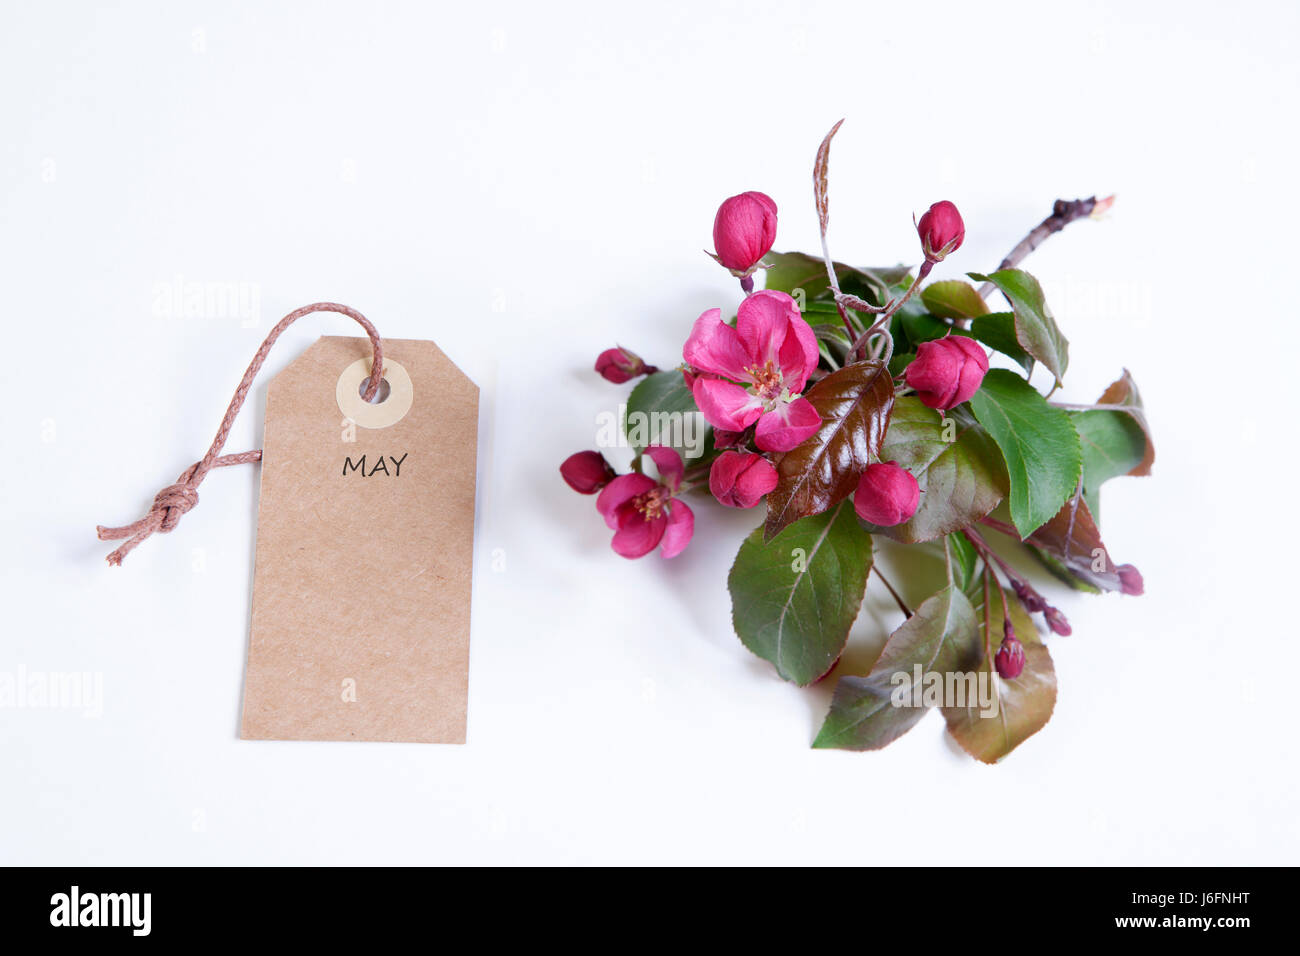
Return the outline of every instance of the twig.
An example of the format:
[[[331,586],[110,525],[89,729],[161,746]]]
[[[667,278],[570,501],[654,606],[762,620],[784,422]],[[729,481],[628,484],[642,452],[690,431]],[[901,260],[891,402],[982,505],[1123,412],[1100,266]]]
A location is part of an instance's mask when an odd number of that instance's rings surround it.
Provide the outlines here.
[[[884,584],[899,607],[906,617],[910,618],[913,612],[909,608],[892,585],[879,570],[878,566],[873,563],[872,569]]]
[[[1085,199],[1077,199],[1070,201],[1059,199],[1054,203],[1052,214],[1032,229],[1006,256],[995,271],[1013,268],[1050,236],[1076,220],[1104,212],[1114,202],[1114,195],[1099,200],[1095,196]],[[992,282],[985,282],[978,290],[980,297],[985,298],[997,288]]]

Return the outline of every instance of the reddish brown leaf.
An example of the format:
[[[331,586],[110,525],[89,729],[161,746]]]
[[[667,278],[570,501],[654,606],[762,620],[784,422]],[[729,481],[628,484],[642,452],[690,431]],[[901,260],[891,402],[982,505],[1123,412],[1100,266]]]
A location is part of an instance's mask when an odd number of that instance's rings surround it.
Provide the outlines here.
[[[814,170],[814,187],[816,206],[818,214],[821,234],[825,238],[828,221],[828,185],[827,176],[830,144],[832,139],[844,121],[842,118],[833,126],[820,145],[816,155]]]
[[[1150,430],[1139,393],[1136,385],[1128,370],[1124,369],[1121,377],[1109,386],[1098,400],[1098,404],[1107,404],[1121,406],[1137,421],[1146,436],[1146,450],[1142,461],[1127,474],[1134,476],[1145,476],[1150,474],[1155,457],[1155,452]]]
[[[1094,519],[1082,495],[1076,495],[1051,519],[1027,538],[1026,543],[1038,548],[1071,574],[1088,584],[1103,590],[1121,590],[1120,580],[1114,563],[1105,547]]]
[[[869,361],[846,366],[818,381],[804,394],[822,416],[822,425],[818,432],[777,461],[779,484],[768,496],[768,513],[764,536],[767,541],[797,519],[824,512],[853,493],[866,466],[876,459],[889,424],[894,401],[894,382],[881,362]]]

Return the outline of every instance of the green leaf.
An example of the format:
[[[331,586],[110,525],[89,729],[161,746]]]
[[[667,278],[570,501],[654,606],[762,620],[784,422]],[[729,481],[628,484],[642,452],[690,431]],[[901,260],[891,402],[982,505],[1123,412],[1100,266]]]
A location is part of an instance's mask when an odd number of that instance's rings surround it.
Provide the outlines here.
[[[1077,488],[1082,468],[1082,457],[1079,438],[1066,411],[1052,406],[1022,378],[1009,370],[995,369],[988,372],[980,388],[970,399],[970,408],[976,418],[997,444],[1006,463],[1010,486],[1008,502],[1013,523],[1023,538],[1052,518]]]
[[[1099,491],[1102,484],[1111,478],[1129,474],[1143,463],[1147,447],[1147,437],[1141,425],[1129,413],[1111,410],[1071,411],[1070,416],[1080,437],[1083,459],[1083,478],[1084,494],[1094,517],[1099,514]]]
[[[1068,365],[1068,342],[1062,334],[1046,304],[1042,290],[1036,279],[1028,273],[1017,269],[1005,269],[986,276],[975,273],[968,273],[974,280],[991,282],[1005,294],[1011,303],[1014,314],[1016,339],[1024,350],[1047,367],[1060,383]]]
[[[734,627],[743,644],[756,655],[772,663],[782,678],[804,686],[823,676],[840,657],[861,604],[871,563],[871,538],[859,528],[853,508],[847,502],[832,511],[796,522],[771,541],[765,541],[762,528],[755,529],[742,545],[728,578]]]
[[[899,706],[912,703],[914,686],[924,705],[925,675],[936,674],[942,681],[948,673],[973,671],[979,664],[981,653],[976,615],[967,597],[956,587],[948,587],[927,599],[889,638],[879,658],[866,677],[842,676],[837,685],[829,713],[813,744],[815,748],[866,750],[880,749],[910,729],[926,713],[927,706]],[[922,683],[916,686],[916,665],[921,667]]]
[[[796,296],[796,290],[801,290],[806,302],[831,296],[824,259],[802,253],[770,253],[762,260],[770,266],[764,270],[766,289],[780,291]],[[911,271],[904,267],[877,269],[861,269],[837,262],[833,264],[842,291],[857,296],[876,305],[883,305],[889,297],[891,287],[899,283]]]
[[[894,384],[886,368],[879,361],[866,361],[843,367],[815,383],[804,395],[822,416],[822,425],[816,433],[777,461],[778,485],[768,496],[768,513],[765,533],[768,540],[798,519],[824,512],[853,493],[868,464],[876,457],[887,430],[894,401]]]
[[[1135,476],[1145,476],[1150,474],[1155,457],[1155,452],[1150,430],[1139,391],[1128,370],[1124,369],[1120,378],[1110,385],[1098,400],[1098,404],[1108,404],[1120,406],[1135,420],[1142,429],[1146,440],[1145,452],[1141,463],[1128,474]]]
[[[1033,371],[1034,358],[1022,348],[1016,338],[1015,321],[1012,313],[1000,312],[977,317],[972,321],[970,330],[973,337],[987,346],[1011,358],[1023,367],[1027,374]]]
[[[956,587],[964,592],[968,591],[971,584],[974,580],[978,559],[978,555],[970,541],[961,533],[951,533],[942,540],[946,543],[953,573],[953,581]]]
[[[698,458],[711,447],[711,430],[699,412],[691,392],[686,386],[681,371],[666,370],[649,374],[637,384],[628,398],[623,423],[624,433],[637,455],[648,445],[661,444],[674,448],[685,460],[692,445],[696,448]],[[688,439],[704,436],[705,441],[693,442]]]
[[[906,523],[891,527],[871,528],[896,540],[911,543],[934,540],[971,524],[991,512],[1008,492],[1007,477],[1000,452],[989,436],[968,416],[956,409],[945,420],[938,412],[923,405],[914,395],[896,399],[890,425],[879,454],[882,461],[895,461],[914,475],[921,490],[919,509]]]
[[[920,294],[922,301],[930,313],[941,318],[952,319],[970,319],[987,314],[989,310],[984,300],[970,283],[958,279],[933,282],[923,288]]]
[[[978,678],[990,691],[984,706],[968,700],[967,707],[941,707],[950,734],[966,752],[985,763],[997,762],[1046,725],[1052,714],[1056,699],[1056,678],[1051,656],[1038,637],[1034,623],[1014,596],[1003,591],[1001,599],[1006,601],[1017,636],[1024,646],[1026,657],[1025,668],[1016,679],[1004,680],[995,676],[992,663],[982,647]],[[994,598],[992,611],[994,622],[992,638],[987,640],[989,650],[995,654],[1001,639],[1001,604]],[[985,636],[987,627],[981,589],[975,606],[980,634]]]

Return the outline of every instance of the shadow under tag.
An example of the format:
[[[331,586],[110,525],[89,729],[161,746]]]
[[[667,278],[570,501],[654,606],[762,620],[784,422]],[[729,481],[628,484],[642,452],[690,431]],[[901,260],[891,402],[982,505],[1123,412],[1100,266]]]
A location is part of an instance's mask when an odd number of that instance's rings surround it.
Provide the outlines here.
[[[393,741],[463,743],[465,739],[474,519],[478,389],[431,341],[384,339],[386,398],[379,404],[365,404],[358,391],[369,372],[371,346],[366,338],[325,336],[270,382],[267,397],[251,620],[241,736],[247,739]]]

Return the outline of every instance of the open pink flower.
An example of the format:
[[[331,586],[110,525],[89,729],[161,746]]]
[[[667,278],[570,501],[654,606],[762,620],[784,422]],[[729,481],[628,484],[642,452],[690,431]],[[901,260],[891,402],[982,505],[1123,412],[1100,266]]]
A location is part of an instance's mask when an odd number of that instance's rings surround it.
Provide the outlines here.
[[[755,442],[762,451],[788,452],[817,431],[821,424],[820,415],[808,400],[799,396],[811,372],[817,367],[819,354],[814,332],[800,314],[794,300],[784,293],[764,290],[747,297],[740,306],[735,328],[722,322],[720,309],[712,309],[699,316],[683,349],[684,362],[706,375],[696,376],[691,388],[697,405],[710,425],[725,431],[741,432],[756,422]]]
[[[628,558],[640,558],[661,544],[664,558],[674,557],[685,548],[693,534],[694,518],[692,510],[675,496],[680,489],[684,470],[682,460],[676,451],[662,446],[649,446],[643,453],[655,463],[659,473],[658,481],[644,474],[633,473],[617,477],[603,488],[596,500],[596,506],[610,528],[615,531],[611,546],[617,553]]]

